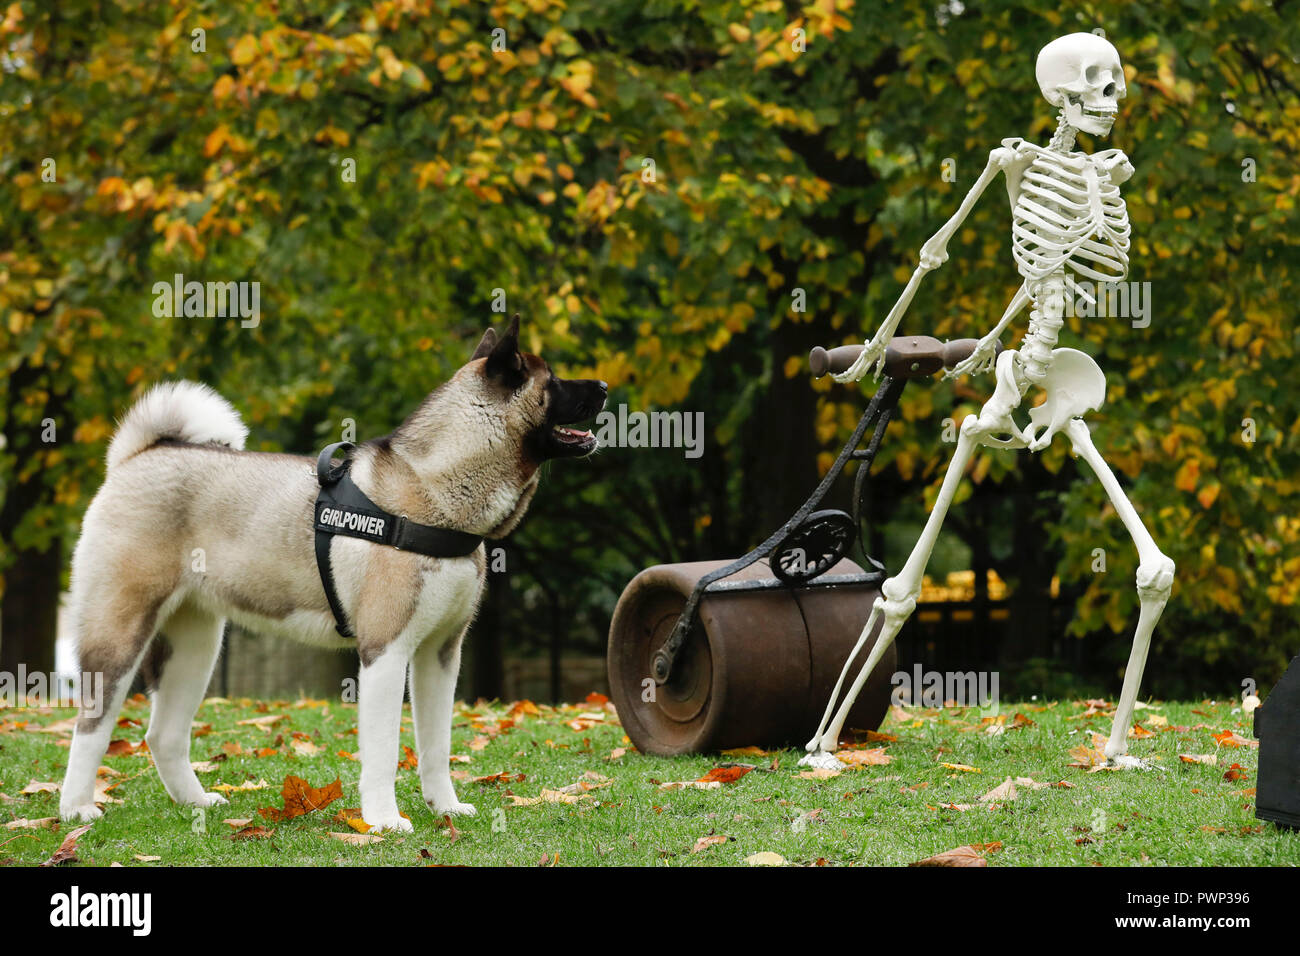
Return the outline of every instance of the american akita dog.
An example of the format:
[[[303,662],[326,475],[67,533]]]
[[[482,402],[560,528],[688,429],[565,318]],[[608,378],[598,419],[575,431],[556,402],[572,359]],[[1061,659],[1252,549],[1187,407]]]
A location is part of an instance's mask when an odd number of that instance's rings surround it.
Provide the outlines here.
[[[476,609],[487,571],[484,546],[461,558],[433,558],[355,537],[331,536],[328,555],[335,588],[356,640],[339,638],[314,554],[314,505],[319,489],[313,458],[242,451],[247,429],[229,403],[205,385],[182,382],[156,386],[129,410],[108,448],[106,481],[88,508],[73,559],[71,593],[80,672],[103,674],[104,698],[95,717],[83,710],[76,725],[59,807],[63,819],[85,821],[101,816],[92,796],[96,773],[133,676],[140,669],[153,696],[147,741],[166,791],[176,802],[204,807],[227,801],[203,788],[189,762],[191,726],[217,659],[226,618],[255,631],[278,633],[321,647],[359,650],[358,722],[361,816],[376,829],[412,830],[396,803],[395,786],[403,689],[408,671],[423,798],[436,814],[471,814],[475,807],[458,801],[449,772],[451,717],[462,640]],[[550,459],[584,457],[598,445],[590,431],[565,427],[594,417],[606,403],[605,382],[558,379],[540,357],[519,352],[517,315],[503,337],[488,329],[469,362],[437,389],[389,436],[359,444],[351,458],[351,480],[380,508],[424,525],[500,539],[520,522],[538,486],[540,464]]]

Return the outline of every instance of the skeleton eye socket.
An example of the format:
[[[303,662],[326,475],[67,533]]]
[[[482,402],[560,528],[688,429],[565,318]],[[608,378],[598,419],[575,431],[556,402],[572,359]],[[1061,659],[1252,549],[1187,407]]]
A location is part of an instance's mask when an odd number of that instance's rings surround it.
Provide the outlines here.
[[[1091,84],[1096,80],[1098,72],[1098,67],[1094,65],[1086,68],[1085,73],[1085,78],[1087,82]]]

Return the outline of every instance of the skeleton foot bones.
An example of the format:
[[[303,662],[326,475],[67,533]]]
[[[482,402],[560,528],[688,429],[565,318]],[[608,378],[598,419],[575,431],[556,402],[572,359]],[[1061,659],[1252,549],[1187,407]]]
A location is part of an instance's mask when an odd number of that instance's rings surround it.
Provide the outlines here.
[[[1113,767],[1145,767],[1145,763],[1126,755],[1127,737],[1152,634],[1173,586],[1174,563],[1158,548],[1093,441],[1082,415],[1100,407],[1106,395],[1105,376],[1092,358],[1079,350],[1056,347],[1070,292],[1076,288],[1076,276],[1094,282],[1120,282],[1129,274],[1130,224],[1119,186],[1133,176],[1134,168],[1121,150],[1111,148],[1091,155],[1074,149],[1076,132],[1108,136],[1127,90],[1118,52],[1108,41],[1089,32],[1059,37],[1039,52],[1035,75],[1045,99],[1060,110],[1058,128],[1047,147],[1011,137],[990,152],[988,163],[951,219],[921,248],[919,264],[889,315],[852,366],[834,379],[848,383],[882,371],[885,351],[924,276],[948,260],[947,244],[992,180],[1004,173],[1012,215],[1012,256],[1023,282],[996,326],[981,339],[975,351],[948,374],[952,376],[994,371],[996,390],[979,414],[966,417],[941,490],[916,546],[898,574],[886,580],[860,638],[846,663],[803,761],[817,766],[835,750],[847,715],[870,674],[914,608],[931,551],[972,454],[980,446],[1040,451],[1062,432],[1100,480],[1139,553],[1137,584],[1141,610],[1105,756]],[[1031,307],[1028,329],[1017,350],[995,351],[1004,329],[1027,304]],[[1012,417],[1034,385],[1046,393],[1043,401],[1029,411],[1030,424],[1022,429]],[[841,702],[840,693],[854,663],[879,621],[881,627],[867,658]]]

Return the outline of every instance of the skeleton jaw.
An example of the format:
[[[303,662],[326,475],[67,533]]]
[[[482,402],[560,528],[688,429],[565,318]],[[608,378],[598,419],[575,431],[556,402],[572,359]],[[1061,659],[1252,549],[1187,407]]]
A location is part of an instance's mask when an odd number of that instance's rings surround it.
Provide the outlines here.
[[[1104,137],[1109,135],[1117,115],[1117,109],[1109,106],[1098,106],[1092,109],[1067,96],[1064,103],[1064,110],[1067,123],[1075,128],[1092,135]]]

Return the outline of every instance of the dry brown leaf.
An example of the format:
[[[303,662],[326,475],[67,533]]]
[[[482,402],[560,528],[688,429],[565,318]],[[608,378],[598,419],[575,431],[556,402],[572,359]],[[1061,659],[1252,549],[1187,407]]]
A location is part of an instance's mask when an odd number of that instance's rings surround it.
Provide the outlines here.
[[[282,787],[283,808],[259,808],[258,813],[268,820],[277,821],[292,819],[317,810],[342,797],[341,779],[337,778],[331,783],[321,788],[314,788],[303,779],[287,774]]]
[[[691,848],[691,853],[696,853],[715,845],[722,844],[728,842],[729,837],[719,834],[713,834],[700,837]]]
[[[56,866],[66,863],[79,861],[76,855],[77,842],[80,837],[90,830],[93,824],[86,824],[68,832],[60,846],[48,860],[41,864],[42,868]]]
[[[541,710],[530,700],[521,700],[512,704],[508,712],[511,717],[517,719],[527,716],[534,717],[541,717]]]
[[[33,819],[19,818],[4,824],[5,828],[10,830],[23,829],[53,829],[59,822],[59,817],[46,817]]]
[[[1014,801],[1019,797],[1015,782],[1008,776],[1003,782],[979,798],[980,802],[1001,801]]]
[[[933,866],[940,867],[982,867],[987,866],[985,854],[995,852],[1002,847],[1000,842],[985,844],[975,844],[958,847],[910,864],[911,867]]]
[[[522,782],[526,779],[526,775],[522,773],[513,774],[507,770],[495,774],[491,774],[472,778],[472,783],[483,785],[494,785],[502,783]]]
[[[981,769],[970,765],[950,763],[941,763],[943,767],[960,772],[973,773],[982,773]]]
[[[1070,749],[1067,754],[1075,759],[1069,766],[1089,768],[1105,764],[1106,760],[1104,753],[1099,749],[1085,745],[1079,745]]]
[[[841,775],[841,771],[829,768],[815,768],[815,769],[798,772],[797,776],[803,779],[823,780],[832,779]]]
[[[751,766],[740,764],[731,764],[716,766],[699,778],[698,782],[708,783],[713,782],[732,784],[736,782],[755,768]]]
[[[119,785],[116,783],[110,783],[105,779],[97,779],[94,782],[94,790],[92,799],[97,804],[104,804],[109,803],[122,804],[124,801],[108,795],[113,790]]]
[[[562,803],[569,804],[576,803],[582,800],[593,799],[588,793],[567,793],[561,790],[548,789],[544,788],[539,796],[529,798],[511,794],[506,795],[512,802],[512,806],[530,806],[545,803]]]
[[[344,833],[329,831],[328,836],[343,843],[351,845],[366,845],[382,842],[385,838],[377,834],[361,833]]]
[[[878,748],[851,750],[842,750],[835,752],[834,756],[842,763],[847,766],[854,767],[885,765],[889,764],[893,758],[886,753],[883,747]]]
[[[658,789],[661,791],[668,791],[680,789],[695,789],[706,790],[721,789],[723,785],[720,781],[700,781],[695,781],[670,782],[659,784]]]
[[[279,722],[286,719],[284,715],[272,715],[268,714],[260,717],[241,720],[236,722],[236,726],[253,726],[269,734],[274,725]]]
[[[1258,741],[1245,738],[1234,732],[1229,730],[1225,730],[1220,733],[1211,735],[1216,741],[1220,747],[1238,747],[1257,748],[1259,745]]]

